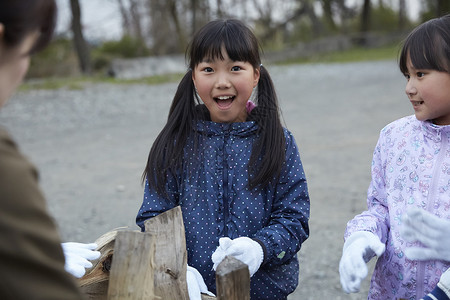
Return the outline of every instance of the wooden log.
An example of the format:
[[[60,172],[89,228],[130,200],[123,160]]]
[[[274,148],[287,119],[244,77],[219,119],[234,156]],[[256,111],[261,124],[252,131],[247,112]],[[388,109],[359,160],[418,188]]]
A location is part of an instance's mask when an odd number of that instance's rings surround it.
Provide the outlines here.
[[[217,266],[216,275],[217,300],[250,300],[250,276],[248,266],[237,259],[231,256],[226,256],[222,262]]]
[[[155,237],[155,255],[156,259],[153,266],[155,269],[154,283],[156,295],[165,300],[189,300],[186,278],[187,266],[187,256],[185,234],[181,208],[178,206],[146,221],[145,222],[145,231]]]
[[[92,261],[93,267],[87,270],[85,275],[77,281],[82,292],[87,300],[106,300],[109,280],[109,275],[111,267],[113,253],[114,251],[115,240],[118,231],[125,230],[128,228],[125,227],[121,228],[115,229],[104,234],[95,241],[97,245],[96,250],[101,252],[99,259]]]
[[[145,299],[161,299],[155,296],[153,283],[154,279],[155,243],[155,237],[148,233],[134,232],[118,232],[115,243],[114,252],[111,268],[108,291],[108,300],[122,300]]]

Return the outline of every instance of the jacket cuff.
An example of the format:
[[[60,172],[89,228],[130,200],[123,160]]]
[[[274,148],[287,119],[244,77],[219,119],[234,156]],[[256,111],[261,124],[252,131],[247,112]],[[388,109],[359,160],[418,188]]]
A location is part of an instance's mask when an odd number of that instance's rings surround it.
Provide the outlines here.
[[[438,284],[431,292],[421,299],[422,300],[432,300],[436,299],[443,300],[450,299],[448,294],[443,291],[439,286],[439,282]]]
[[[268,259],[267,254],[267,249],[264,243],[260,240],[256,238],[251,238],[260,245],[263,251],[263,263],[262,261],[261,266],[265,264],[266,263]]]

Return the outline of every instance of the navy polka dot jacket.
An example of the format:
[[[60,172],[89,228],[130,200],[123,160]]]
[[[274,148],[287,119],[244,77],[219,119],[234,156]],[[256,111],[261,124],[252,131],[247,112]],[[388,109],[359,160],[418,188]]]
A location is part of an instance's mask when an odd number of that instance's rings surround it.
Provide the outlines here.
[[[189,265],[197,269],[202,275],[209,290],[215,293],[215,278],[211,256],[217,247],[219,238],[227,236],[233,239],[243,235],[254,239],[264,246],[265,258],[260,268],[251,279],[251,299],[286,299],[287,295],[295,290],[298,284],[299,269],[297,253],[309,234],[308,224],[310,204],[305,176],[296,143],[291,133],[284,128],[286,147],[286,160],[277,183],[262,190],[248,188],[248,180],[247,165],[250,158],[252,146],[255,141],[257,125],[253,121],[227,124],[208,121],[199,121],[197,126],[198,130],[194,138],[188,139],[184,152],[185,159],[182,172],[176,176],[169,178],[166,189],[170,199],[165,199],[149,188],[148,181],[145,185],[144,199],[136,220],[138,225],[143,229],[145,220],[172,208],[177,205],[181,206],[184,221]],[[193,153],[194,142],[198,142],[197,152]]]

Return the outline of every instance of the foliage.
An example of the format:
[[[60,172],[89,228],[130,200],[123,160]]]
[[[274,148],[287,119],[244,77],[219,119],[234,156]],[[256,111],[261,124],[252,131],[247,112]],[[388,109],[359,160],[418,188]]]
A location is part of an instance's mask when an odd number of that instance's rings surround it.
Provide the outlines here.
[[[120,40],[116,41],[107,41],[100,45],[95,51],[104,55],[110,55],[115,57],[126,58],[132,58],[145,56],[150,54],[148,49],[143,40],[132,37],[128,35],[124,35]]]
[[[399,44],[392,44],[386,46],[374,48],[359,47],[355,47],[348,50],[329,53],[317,54],[308,57],[289,60],[279,63],[282,64],[307,63],[341,63],[361,61],[368,61],[389,60],[389,59],[393,60],[397,58],[400,48]]]
[[[388,7],[384,5],[379,5],[372,10],[371,21],[371,29],[374,31],[385,32],[389,32],[396,31],[398,27],[399,23],[399,18],[398,13],[394,11],[391,7]]]
[[[38,78],[53,76],[71,76],[80,74],[77,68],[78,62],[70,40],[63,38],[56,38],[44,49],[40,52],[34,55],[31,60],[30,67],[27,77]]]
[[[148,56],[150,52],[148,48],[142,39],[135,38],[128,35],[124,35],[120,40],[116,41],[107,41],[103,43],[98,47],[93,49],[92,53],[93,61],[93,69],[98,72],[106,72],[111,62],[115,58],[132,58]]]
[[[84,76],[64,77],[49,77],[44,79],[32,80],[27,80],[20,86],[19,90],[24,92],[37,89],[54,90],[58,89],[77,90],[83,89],[85,85],[94,83],[113,84],[143,84],[147,85],[160,84],[170,82],[179,82],[184,74],[168,74],[166,75],[153,76],[139,79],[119,79],[97,75],[88,77]],[[346,51],[317,55],[306,58],[285,61],[279,64],[324,63],[340,63],[371,60],[374,61],[379,60],[396,59],[400,45],[396,44],[372,49],[362,48],[354,48]]]
[[[116,58],[132,58],[158,54],[163,55],[181,52],[196,29],[209,20],[219,17],[226,18],[230,17],[239,18],[253,27],[264,51],[280,51],[294,47],[300,43],[307,43],[322,38],[337,35],[358,36],[361,29],[361,19],[362,1],[352,3],[340,0],[269,0],[247,1],[241,0],[225,1],[205,0],[192,1],[188,0],[156,0],[152,1],[122,0],[121,15],[124,35],[120,40],[104,42],[98,45],[91,45],[91,59],[94,76],[107,73],[112,60]],[[28,77],[63,76],[79,75],[79,66],[72,42],[66,39],[57,39],[43,52],[34,57]],[[370,33],[386,35],[396,31],[399,27],[399,13],[393,5],[395,0],[371,1],[370,19]],[[448,0],[424,0],[422,17],[426,18],[433,17],[432,13],[437,9],[437,3],[450,3]],[[407,19],[403,28],[410,28],[414,25]]]

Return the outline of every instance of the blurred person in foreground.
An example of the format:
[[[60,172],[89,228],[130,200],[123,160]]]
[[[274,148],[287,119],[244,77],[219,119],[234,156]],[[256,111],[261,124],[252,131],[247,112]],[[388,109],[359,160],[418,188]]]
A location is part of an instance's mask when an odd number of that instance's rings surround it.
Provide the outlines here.
[[[38,173],[34,166],[20,153],[16,144],[6,131],[0,128],[0,295],[0,299],[83,299],[73,278],[66,270],[78,278],[85,272],[84,268],[92,266],[88,259],[98,258],[99,252],[93,250],[96,244],[66,243],[62,244],[54,221],[47,211],[45,199],[38,185]],[[22,81],[28,69],[31,55],[45,47],[50,40],[55,26],[56,14],[56,5],[54,0],[0,0],[0,107],[2,107]]]

